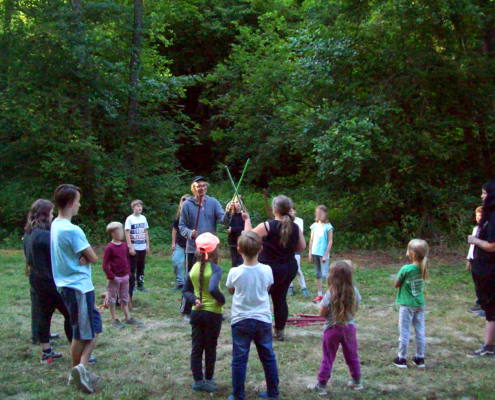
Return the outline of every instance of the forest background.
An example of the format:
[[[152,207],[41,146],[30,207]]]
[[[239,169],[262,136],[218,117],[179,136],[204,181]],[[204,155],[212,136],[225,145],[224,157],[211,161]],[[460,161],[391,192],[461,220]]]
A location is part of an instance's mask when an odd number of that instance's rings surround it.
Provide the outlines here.
[[[241,190],[256,221],[267,217],[261,189],[291,196],[308,224],[313,218],[314,207],[322,202],[330,207],[330,219],[336,229],[336,246],[370,248],[399,245],[418,235],[437,245],[459,245],[471,231],[482,184],[493,177],[495,125],[495,0],[146,0],[121,1],[1,0],[0,9],[0,240],[3,247],[19,247],[28,206],[38,197],[50,198],[59,183],[74,183],[83,189],[82,209],[77,221],[96,243],[105,243],[105,225],[112,220],[123,221],[130,212],[130,200],[143,199],[153,242],[161,245],[170,241],[170,227],[181,194],[189,193],[190,178],[201,173],[212,183],[209,192],[224,204],[234,195],[223,166],[227,164],[237,181],[248,157],[252,161]]]

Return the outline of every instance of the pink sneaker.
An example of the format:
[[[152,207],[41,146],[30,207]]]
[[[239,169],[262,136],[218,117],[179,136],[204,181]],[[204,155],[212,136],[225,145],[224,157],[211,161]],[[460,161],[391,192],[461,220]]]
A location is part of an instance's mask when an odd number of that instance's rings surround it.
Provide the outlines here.
[[[314,303],[318,303],[322,301],[323,300],[323,296],[319,295],[314,299],[312,300]]]

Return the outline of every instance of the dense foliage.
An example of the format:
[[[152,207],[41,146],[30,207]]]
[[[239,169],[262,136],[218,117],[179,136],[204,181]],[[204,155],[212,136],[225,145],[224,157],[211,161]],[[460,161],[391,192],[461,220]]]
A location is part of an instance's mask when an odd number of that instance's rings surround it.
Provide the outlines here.
[[[57,184],[68,181],[82,186],[86,196],[83,222],[90,228],[126,214],[129,200],[140,196],[148,206],[148,214],[157,224],[170,219],[175,201],[187,187],[182,178],[201,172],[218,181],[225,179],[222,164],[230,165],[236,177],[248,157],[253,165],[248,175],[254,199],[262,187],[292,195],[309,218],[313,205],[320,201],[331,206],[333,218],[349,238],[361,238],[355,244],[372,246],[385,241],[392,244],[419,234],[439,243],[462,238],[471,224],[481,184],[492,177],[495,161],[492,149],[495,133],[495,1],[491,0],[304,0],[239,0],[63,1],[4,0],[0,2],[0,186],[0,237],[21,226],[27,205],[37,196],[49,196]],[[257,212],[262,213],[262,201],[257,201]]]

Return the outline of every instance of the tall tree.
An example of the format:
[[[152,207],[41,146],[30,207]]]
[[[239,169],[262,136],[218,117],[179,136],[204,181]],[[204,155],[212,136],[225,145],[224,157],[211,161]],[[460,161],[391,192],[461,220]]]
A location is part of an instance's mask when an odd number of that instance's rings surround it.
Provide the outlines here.
[[[134,0],[133,5],[133,26],[131,46],[129,70],[129,94],[128,107],[129,129],[131,134],[136,132],[137,126],[138,100],[137,89],[139,81],[139,77],[141,65],[142,41],[143,25],[143,19],[144,7],[143,0]]]

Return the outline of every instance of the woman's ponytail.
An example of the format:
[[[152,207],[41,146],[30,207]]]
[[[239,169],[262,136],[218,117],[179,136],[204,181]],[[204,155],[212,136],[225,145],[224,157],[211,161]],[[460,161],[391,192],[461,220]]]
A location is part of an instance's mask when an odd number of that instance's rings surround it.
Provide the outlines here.
[[[293,205],[292,201],[287,196],[281,195],[274,198],[272,203],[273,209],[277,211],[281,216],[281,221],[279,226],[280,234],[280,246],[286,247],[290,237],[293,232],[293,227],[294,217],[291,212]]]

